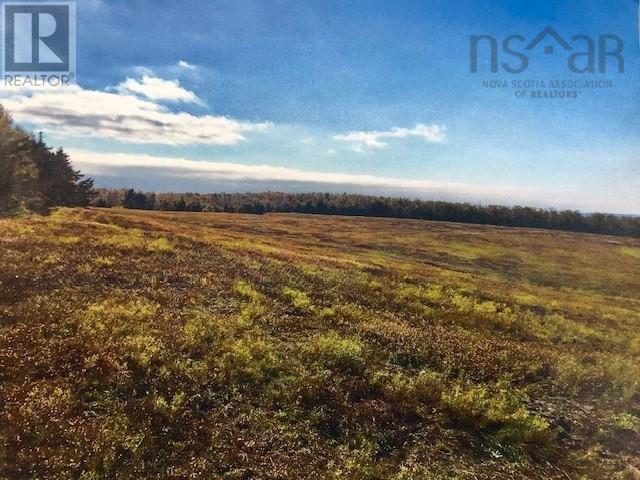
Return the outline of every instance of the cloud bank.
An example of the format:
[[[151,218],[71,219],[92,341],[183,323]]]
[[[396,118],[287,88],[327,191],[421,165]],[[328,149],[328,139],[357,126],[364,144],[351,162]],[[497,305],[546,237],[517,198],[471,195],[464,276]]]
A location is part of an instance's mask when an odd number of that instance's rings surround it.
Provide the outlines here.
[[[591,188],[587,197],[584,193],[586,187],[579,185],[566,185],[559,189],[540,187],[419,180],[407,178],[391,178],[372,175],[311,171],[267,165],[250,165],[227,162],[194,161],[189,159],[124,153],[104,153],[70,149],[70,155],[75,167],[96,179],[98,186],[123,187],[162,192],[171,191],[179,192],[196,191],[201,193],[220,192],[252,192],[271,191],[300,192],[318,191],[337,193],[347,192],[377,195],[402,196],[432,200],[507,205],[525,205],[544,208],[577,209],[588,212],[598,211],[620,213],[638,214],[638,199],[637,192]],[[620,208],[621,196],[626,208]]]
[[[34,125],[51,133],[75,137],[98,138],[133,144],[153,144],[174,146],[197,145],[234,145],[247,140],[247,133],[265,131],[271,124],[246,122],[222,116],[208,115],[196,115],[186,112],[174,112],[158,102],[165,101],[199,103],[197,95],[180,86],[178,82],[143,75],[141,81],[129,79],[116,87],[102,91],[88,90],[78,86],[62,88],[7,90],[0,92],[0,100],[17,122]]]
[[[254,187],[259,190],[265,190],[278,185],[286,189],[296,190],[296,186],[303,186],[302,190],[339,191],[385,192],[448,199],[455,198],[470,201],[505,202],[526,197],[530,192],[519,187],[492,185],[483,185],[381,177],[370,175],[308,171],[267,165],[246,165],[233,163],[196,161],[183,158],[158,157],[140,154],[112,153],[100,153],[83,150],[70,150],[72,162],[86,174],[100,178],[113,177],[122,186],[127,183],[122,179],[128,179],[130,185],[139,188],[152,188],[135,181],[150,177],[165,185],[169,183],[176,188],[190,185],[203,192],[230,190],[229,185],[245,190]]]

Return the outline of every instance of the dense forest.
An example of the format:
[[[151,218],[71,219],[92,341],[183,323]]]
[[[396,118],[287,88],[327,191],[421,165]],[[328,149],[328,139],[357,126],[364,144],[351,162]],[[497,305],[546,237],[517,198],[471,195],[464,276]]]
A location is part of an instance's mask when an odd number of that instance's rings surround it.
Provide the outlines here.
[[[87,206],[93,197],[93,179],[84,179],[82,174],[72,168],[69,157],[62,148],[55,150],[45,144],[41,135],[37,138],[16,126],[8,113],[0,105],[0,215],[9,216],[28,211],[46,214],[51,208],[59,206]]]
[[[293,194],[273,192],[236,194],[220,193],[206,194],[146,193],[133,190],[98,189],[93,205],[104,207],[121,206],[132,209],[202,212],[220,212],[261,214],[273,212],[418,219],[515,227],[540,228],[602,234],[640,237],[640,218],[597,213],[593,214],[584,214],[577,211],[560,211],[523,207],[485,206],[433,201],[423,201],[404,198],[379,197],[350,194],[309,193]]]

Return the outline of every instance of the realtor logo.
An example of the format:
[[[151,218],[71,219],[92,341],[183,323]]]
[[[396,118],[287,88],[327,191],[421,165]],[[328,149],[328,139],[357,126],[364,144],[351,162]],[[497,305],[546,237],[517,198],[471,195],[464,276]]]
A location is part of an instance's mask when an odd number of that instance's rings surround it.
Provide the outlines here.
[[[54,85],[68,83],[75,75],[75,2],[26,2],[5,2],[2,6],[2,24],[3,36],[2,63],[5,86],[28,83],[33,86],[42,85]]]

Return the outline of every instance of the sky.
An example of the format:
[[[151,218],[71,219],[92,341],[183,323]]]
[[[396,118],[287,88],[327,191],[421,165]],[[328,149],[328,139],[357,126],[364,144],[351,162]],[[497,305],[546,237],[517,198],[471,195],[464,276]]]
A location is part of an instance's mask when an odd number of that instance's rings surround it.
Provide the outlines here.
[[[75,166],[96,180],[96,185],[160,191],[310,191],[351,192],[490,204],[525,205],[640,215],[640,38],[636,0],[486,0],[322,0],[84,0],[77,2],[77,85],[68,87],[21,89],[0,86],[0,102],[11,111],[16,121],[32,131],[43,131],[49,144],[66,148]],[[624,73],[619,72],[613,56],[605,62],[606,72],[576,74],[567,68],[568,53],[549,36],[529,51],[523,48],[549,25],[569,42],[576,34],[593,38],[597,56],[600,35],[615,35],[623,41]],[[470,72],[470,37],[492,34],[500,45],[507,36],[520,35],[511,45],[529,57],[529,68],[522,73],[489,72],[489,43],[480,44],[479,73]],[[604,82],[605,88],[579,88],[575,98],[530,98],[532,91],[559,89],[526,85],[533,81],[581,81]],[[518,60],[499,49],[499,61],[518,66]],[[576,52],[585,50],[586,40],[572,42]],[[546,45],[554,45],[554,55],[544,54]]]

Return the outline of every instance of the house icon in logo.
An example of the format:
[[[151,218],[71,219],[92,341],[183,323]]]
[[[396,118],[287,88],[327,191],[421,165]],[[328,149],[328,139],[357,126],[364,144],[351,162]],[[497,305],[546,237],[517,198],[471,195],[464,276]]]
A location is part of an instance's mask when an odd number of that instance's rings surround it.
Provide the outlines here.
[[[539,33],[526,48],[526,50],[533,50],[535,48],[549,37],[557,44],[561,46],[564,50],[569,51],[574,50],[571,46],[556,30],[549,26]],[[555,52],[555,45],[548,43],[544,47],[544,55],[553,55]]]

